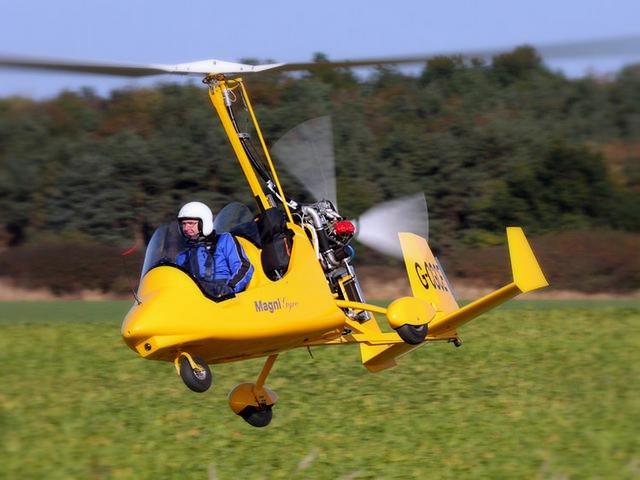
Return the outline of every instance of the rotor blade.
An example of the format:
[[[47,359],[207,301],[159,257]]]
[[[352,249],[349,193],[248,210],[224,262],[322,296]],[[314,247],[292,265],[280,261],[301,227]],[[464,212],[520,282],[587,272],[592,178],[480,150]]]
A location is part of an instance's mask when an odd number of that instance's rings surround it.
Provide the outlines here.
[[[4,55],[0,55],[0,67],[48,70],[136,77],[165,74],[192,75],[204,75],[213,73],[232,74],[241,74],[256,73],[268,70],[283,71],[296,71],[329,68],[353,68],[383,65],[423,63],[436,56],[460,56],[464,58],[488,58],[514,49],[510,47],[434,52],[404,56],[389,56],[316,62],[276,63],[257,65],[250,65],[223,61],[214,59],[177,64],[146,64],[87,61]],[[626,55],[640,55],[640,35],[622,36],[590,40],[559,42],[543,44],[531,44],[544,59],[621,56]]]
[[[94,73],[110,75],[129,76],[136,77],[161,74],[166,73],[161,69],[156,66],[146,65],[89,62],[49,59],[29,57],[22,57],[0,56],[0,66],[29,69],[33,69],[87,73]]]
[[[366,211],[357,221],[357,240],[366,245],[388,255],[398,258],[403,258],[397,232],[410,232],[421,236],[428,240],[428,212],[426,200],[423,192],[414,195],[381,203]]]
[[[564,58],[599,57],[631,55],[636,55],[640,56],[640,35],[624,36],[605,39],[551,43],[534,46],[538,52],[543,58],[556,59]]]
[[[333,148],[332,123],[329,115],[309,120],[295,127],[289,131],[276,142],[271,149],[278,159],[295,178],[312,194],[316,201],[324,199],[329,200],[337,207],[337,202],[335,172],[335,162]]]
[[[271,68],[278,71],[312,70],[326,68],[352,68],[385,65],[423,63],[437,56],[459,56],[465,58],[490,58],[496,55],[512,51],[515,46],[480,49],[462,50],[455,50],[403,56],[391,56],[316,62],[285,63]],[[541,44],[522,43],[533,46],[543,58],[550,59],[619,56],[626,55],[640,55],[640,35],[631,35],[627,36],[590,40],[560,42]]]
[[[142,64],[111,62],[103,62],[72,60],[54,59],[0,55],[0,66],[16,68],[62,71],[81,73],[90,73],[119,76],[139,77],[166,74],[191,75],[203,75],[214,73],[232,74],[237,73],[253,73],[278,67],[283,64],[269,64],[257,66],[223,61],[213,59],[172,65],[168,64]]]

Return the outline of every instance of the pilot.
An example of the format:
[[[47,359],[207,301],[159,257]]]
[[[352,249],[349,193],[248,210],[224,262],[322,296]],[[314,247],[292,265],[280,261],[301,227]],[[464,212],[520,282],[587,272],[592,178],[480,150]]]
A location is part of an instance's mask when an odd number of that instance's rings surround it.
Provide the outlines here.
[[[254,269],[238,241],[229,233],[217,234],[213,228],[213,216],[209,207],[200,202],[189,202],[182,207],[177,215],[182,234],[187,240],[187,248],[178,254],[176,258],[176,264],[185,268],[194,275],[206,293],[211,296],[216,297],[226,296],[243,291],[251,280]]]

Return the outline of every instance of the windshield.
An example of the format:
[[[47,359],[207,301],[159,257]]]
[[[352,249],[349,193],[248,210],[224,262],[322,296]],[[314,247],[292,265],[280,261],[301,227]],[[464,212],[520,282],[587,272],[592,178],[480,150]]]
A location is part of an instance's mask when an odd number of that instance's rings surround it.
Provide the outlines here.
[[[228,232],[236,236],[240,236],[252,242],[259,247],[261,246],[257,224],[254,220],[254,216],[247,206],[238,202],[231,202],[224,207],[215,218],[214,223],[214,230],[219,233]]]
[[[242,224],[253,221],[253,216],[249,208],[244,204],[237,202],[231,202],[221,209],[218,215],[215,217],[213,226],[217,233],[230,232]]]
[[[143,277],[150,269],[158,265],[175,264],[175,260],[178,254],[187,248],[186,238],[182,234],[178,222],[172,222],[160,226],[154,233],[147,247],[145,257],[142,273]]]

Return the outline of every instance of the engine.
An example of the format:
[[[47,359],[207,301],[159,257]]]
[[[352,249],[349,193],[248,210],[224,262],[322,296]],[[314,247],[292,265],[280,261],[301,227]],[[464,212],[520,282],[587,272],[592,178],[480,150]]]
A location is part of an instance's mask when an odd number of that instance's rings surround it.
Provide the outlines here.
[[[338,294],[341,299],[364,303],[362,293],[353,268],[350,262],[356,252],[349,244],[356,232],[356,227],[352,222],[341,217],[332,203],[326,199],[315,203],[301,206],[300,210],[302,218],[302,222],[309,234],[332,291]],[[370,318],[368,312],[349,310],[348,314],[357,320],[364,321]]]
[[[355,226],[349,221],[341,217],[331,202],[326,199],[313,204],[301,206],[302,218],[302,223],[312,227],[313,231],[312,238],[316,250],[324,270],[328,273],[342,265],[344,261],[353,256],[353,250],[348,244],[355,234]]]

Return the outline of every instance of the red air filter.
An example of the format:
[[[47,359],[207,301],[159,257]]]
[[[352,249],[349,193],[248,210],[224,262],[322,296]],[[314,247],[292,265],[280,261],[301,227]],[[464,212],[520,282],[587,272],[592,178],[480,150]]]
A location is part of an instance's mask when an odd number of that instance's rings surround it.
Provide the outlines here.
[[[336,235],[353,235],[355,232],[355,225],[351,222],[347,220],[341,220],[343,221],[338,221],[333,224],[333,228]]]

